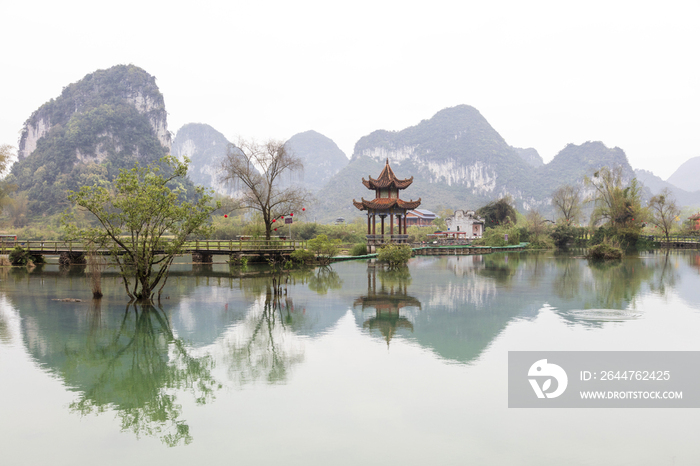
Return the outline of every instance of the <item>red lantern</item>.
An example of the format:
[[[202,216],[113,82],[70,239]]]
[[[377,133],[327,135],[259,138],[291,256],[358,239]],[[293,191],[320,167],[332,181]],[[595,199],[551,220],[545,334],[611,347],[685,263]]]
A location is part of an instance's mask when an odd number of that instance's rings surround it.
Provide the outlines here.
[[[229,216],[226,214],[224,214],[224,218],[227,218]]]
[[[277,231],[277,228],[275,228],[274,231]]]
[[[291,213],[290,216],[293,216],[293,213]]]
[[[305,211],[307,209],[303,208],[302,207],[302,211]]]
[[[281,216],[281,219],[284,219],[284,216]]]
[[[276,222],[276,219],[273,219],[272,221],[273,223]]]

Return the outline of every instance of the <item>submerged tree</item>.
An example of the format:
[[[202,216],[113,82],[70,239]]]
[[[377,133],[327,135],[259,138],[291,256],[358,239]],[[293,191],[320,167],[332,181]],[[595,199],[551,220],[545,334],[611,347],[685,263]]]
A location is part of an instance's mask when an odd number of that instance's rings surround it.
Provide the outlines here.
[[[159,284],[158,298],[166,282],[169,270],[175,256],[181,253],[188,236],[198,234],[207,235],[209,231],[210,213],[219,206],[211,203],[212,197],[201,187],[196,188],[196,200],[192,202],[184,200],[184,189],[174,185],[187,174],[187,161],[181,163],[171,155],[161,159],[162,167],[157,165],[137,166],[130,170],[121,170],[110,189],[98,185],[82,187],[79,192],[71,192],[69,198],[73,203],[86,209],[96,217],[97,226],[74,232],[91,246],[108,249],[121,270],[126,291],[131,300],[151,301]]]
[[[284,142],[273,140],[260,144],[253,141],[240,140],[236,145],[231,145],[222,165],[221,181],[231,183],[240,193],[241,207],[260,212],[264,224],[266,240],[270,239],[274,223],[283,217],[300,211],[311,196],[308,191],[291,183],[293,177],[303,171],[301,159],[289,151]]]

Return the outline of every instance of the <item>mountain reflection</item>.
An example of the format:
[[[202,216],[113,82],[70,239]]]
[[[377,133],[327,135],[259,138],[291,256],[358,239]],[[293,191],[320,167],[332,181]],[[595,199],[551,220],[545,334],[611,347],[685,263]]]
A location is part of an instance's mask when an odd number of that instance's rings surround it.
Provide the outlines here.
[[[186,444],[194,440],[181,409],[185,400],[209,404],[222,384],[231,382],[235,386],[258,383],[276,385],[290,382],[296,368],[305,361],[308,343],[334,331],[339,320],[351,309],[357,326],[371,338],[380,338],[389,345],[395,337],[412,342],[445,360],[467,364],[479,358],[513,321],[535,319],[542,308],[552,309],[566,325],[597,328],[608,323],[645,318],[639,301],[648,294],[663,296],[672,292],[690,304],[700,302],[697,276],[700,271],[700,254],[660,251],[627,257],[615,264],[592,264],[578,256],[550,253],[503,253],[481,256],[415,257],[404,270],[389,271],[365,261],[338,263],[332,267],[294,270],[288,273],[267,272],[245,278],[231,277],[227,266],[222,270],[176,271],[167,285],[167,309],[122,305],[123,287],[116,276],[107,275],[103,282],[105,297],[100,302],[56,303],[57,298],[85,296],[89,291],[84,272],[73,274],[47,265],[44,270],[14,269],[0,278],[0,291],[6,296],[0,305],[16,309],[16,313],[0,313],[0,346],[22,343],[41,369],[56,375],[78,395],[69,408],[80,415],[115,411],[122,429],[140,436],[156,436],[168,445]]]

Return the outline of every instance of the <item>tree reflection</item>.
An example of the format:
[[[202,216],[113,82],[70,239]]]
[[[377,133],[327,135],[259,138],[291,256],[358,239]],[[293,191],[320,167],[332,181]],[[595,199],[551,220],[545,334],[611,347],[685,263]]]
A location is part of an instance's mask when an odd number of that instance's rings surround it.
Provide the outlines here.
[[[367,294],[359,297],[354,301],[353,307],[361,307],[362,311],[371,308],[375,308],[375,316],[364,321],[363,327],[371,332],[376,329],[384,338],[388,345],[398,329],[407,329],[413,332],[413,323],[404,316],[399,314],[402,309],[410,307],[421,309],[421,302],[408,294],[407,289],[411,282],[411,276],[408,267],[391,270],[379,270],[375,267],[367,267]],[[377,289],[377,276],[380,282],[379,289]]]
[[[343,281],[335,271],[329,266],[325,266],[323,267],[318,267],[316,273],[309,278],[309,289],[319,294],[326,294],[330,288],[333,290],[342,288]]]
[[[594,280],[585,284],[587,291],[586,295],[589,300],[586,307],[599,307],[609,309],[622,309],[634,301],[635,297],[639,294],[644,283],[648,283],[652,280],[655,268],[649,266],[637,257],[631,257],[620,263],[600,263],[588,262]]]
[[[205,404],[213,399],[215,390],[220,387],[211,374],[213,362],[209,356],[199,357],[192,356],[183,342],[173,335],[168,319],[163,310],[150,305],[140,304],[128,304],[117,331],[102,328],[100,303],[96,301],[88,312],[89,332],[85,347],[68,351],[65,369],[67,380],[80,380],[83,391],[79,398],[70,405],[70,410],[84,415],[103,412],[108,408],[116,409],[123,431],[132,431],[138,438],[144,435],[157,436],[168,445],[188,444],[193,440],[187,423],[180,419],[182,412],[181,405],[177,403],[176,391],[190,392],[198,404]]]
[[[232,333],[225,338],[226,357],[231,378],[241,384],[262,380],[271,383],[285,382],[292,366],[304,360],[304,348],[294,332],[294,328],[304,320],[303,314],[296,311],[293,301],[288,295],[288,286],[291,276],[279,274],[271,278],[246,280],[245,289],[258,293],[257,298],[248,311],[244,320],[234,328]]]

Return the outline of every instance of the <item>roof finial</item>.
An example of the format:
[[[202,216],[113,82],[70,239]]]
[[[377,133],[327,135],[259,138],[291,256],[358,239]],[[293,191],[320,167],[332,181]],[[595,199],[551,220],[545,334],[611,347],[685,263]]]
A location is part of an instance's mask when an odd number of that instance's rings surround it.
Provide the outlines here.
[[[389,163],[388,156],[386,159],[386,165],[390,164]]]

